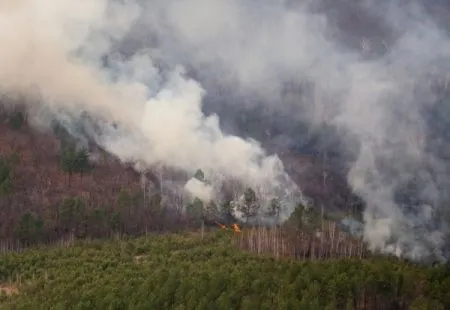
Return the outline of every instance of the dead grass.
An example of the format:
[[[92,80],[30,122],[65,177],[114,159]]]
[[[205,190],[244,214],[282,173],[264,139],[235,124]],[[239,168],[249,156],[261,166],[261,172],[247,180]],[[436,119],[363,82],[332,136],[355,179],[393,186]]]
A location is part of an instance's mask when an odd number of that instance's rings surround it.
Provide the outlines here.
[[[147,255],[137,255],[139,256],[135,256],[133,257],[133,261],[136,263],[138,263],[143,259],[147,257]]]
[[[19,294],[19,290],[17,286],[13,284],[0,284],[0,291],[2,294],[6,294],[8,296],[16,295]]]

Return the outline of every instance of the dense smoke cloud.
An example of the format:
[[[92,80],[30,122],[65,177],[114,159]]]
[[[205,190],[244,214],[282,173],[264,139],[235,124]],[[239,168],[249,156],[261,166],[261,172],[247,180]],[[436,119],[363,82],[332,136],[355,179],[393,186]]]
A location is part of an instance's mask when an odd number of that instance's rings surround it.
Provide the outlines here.
[[[432,84],[443,79],[449,62],[449,40],[444,30],[439,27],[419,3],[410,2],[407,6],[395,1],[383,2],[366,1],[354,9],[343,1],[336,3],[304,3],[294,6],[282,1],[260,1],[256,2],[191,0],[193,1],[152,1],[141,24],[152,30],[145,37],[139,30],[131,34],[126,42],[140,45],[142,36],[155,41],[163,61],[182,60],[212,89],[217,84],[225,85],[243,98],[252,98],[238,102],[251,106],[259,104],[278,112],[297,115],[290,121],[302,121],[315,125],[324,121],[348,132],[340,138],[343,144],[356,140],[358,148],[350,150],[357,155],[348,174],[348,180],[353,190],[365,200],[365,237],[373,249],[419,259],[432,255],[442,259],[446,256],[444,244],[448,229],[444,218],[446,198],[443,190],[448,182],[445,176],[445,163],[429,144],[429,123],[425,116],[437,99]],[[352,9],[370,26],[364,27],[356,22],[354,26],[342,25]],[[293,98],[285,95],[285,83],[294,83],[300,91]],[[402,190],[411,186],[416,187],[400,198]],[[405,196],[417,197],[414,202],[408,201]],[[128,44],[120,48],[126,53]]]
[[[2,72],[0,76],[0,89],[5,96],[26,96],[32,111],[31,116],[40,116],[34,123],[51,125],[49,116],[55,117],[73,132],[71,118],[86,116],[94,120],[100,129],[89,133],[97,142],[123,161],[138,162],[149,168],[161,164],[192,174],[201,167],[210,182],[210,192],[219,191],[221,182],[230,179],[256,190],[266,206],[272,197],[281,197],[284,201],[283,218],[287,218],[301,197],[301,192],[284,171],[281,161],[275,156],[267,156],[257,142],[225,134],[221,131],[217,115],[204,115],[202,111],[202,101],[205,91],[198,82],[186,76],[180,63],[173,63],[169,69],[163,72],[154,65],[151,54],[143,50],[136,50],[126,58],[113,53],[113,44],[123,38],[142,11],[134,2],[82,1],[75,4],[67,1],[55,2],[30,1],[2,4],[1,33],[2,46],[9,46],[0,53]],[[116,126],[107,126],[108,122],[115,122]],[[186,189],[191,189],[192,182],[188,182]]]
[[[95,137],[100,144],[123,160],[144,162],[148,166],[161,163],[192,173],[202,167],[212,187],[224,178],[234,178],[271,196],[296,190],[277,158],[268,156],[256,142],[225,134],[216,115],[205,116],[201,101],[207,96],[216,111],[236,111],[258,107],[288,118],[290,122],[304,122],[311,126],[319,126],[324,121],[341,133],[340,141],[354,156],[349,160],[348,183],[366,201],[364,237],[374,249],[418,259],[431,255],[444,259],[448,225],[445,221],[449,167],[444,155],[447,150],[441,133],[431,126],[429,117],[438,100],[433,82],[442,80],[450,61],[450,41],[445,31],[417,1],[401,5],[401,1],[366,1],[350,6],[344,1],[301,2],[294,5],[291,1],[154,0],[150,1],[2,1],[0,8],[0,41],[4,47],[0,52],[0,90],[6,95],[24,94],[40,101],[55,114],[81,115],[84,110],[100,121],[118,123],[118,130],[105,128]],[[203,188],[193,180],[187,186],[208,196],[220,189]],[[284,220],[293,209],[289,206],[284,213]],[[225,100],[214,101],[225,91]],[[291,93],[285,89],[290,84]]]

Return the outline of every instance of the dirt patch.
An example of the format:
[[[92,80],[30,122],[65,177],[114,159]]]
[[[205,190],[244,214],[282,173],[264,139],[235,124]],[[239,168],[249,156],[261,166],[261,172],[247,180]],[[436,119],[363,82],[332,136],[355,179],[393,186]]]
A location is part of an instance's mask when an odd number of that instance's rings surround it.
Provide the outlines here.
[[[146,255],[137,255],[139,256],[134,256],[134,257],[133,259],[135,263],[139,263],[140,261],[146,257],[148,256]]]
[[[0,291],[2,294],[6,294],[8,296],[19,294],[19,290],[17,286],[13,284],[0,284]]]

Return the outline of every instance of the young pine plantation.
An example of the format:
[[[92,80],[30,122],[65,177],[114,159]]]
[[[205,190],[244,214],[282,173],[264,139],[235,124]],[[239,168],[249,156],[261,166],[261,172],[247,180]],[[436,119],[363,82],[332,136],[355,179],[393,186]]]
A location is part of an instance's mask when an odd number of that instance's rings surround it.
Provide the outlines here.
[[[32,248],[20,253],[11,252],[0,257],[0,270],[1,286],[0,309],[259,309],[447,309],[450,305],[450,270],[443,266],[429,268],[386,258],[370,258],[363,260],[354,258],[314,261],[309,260],[299,261],[288,259],[277,260],[273,257],[255,255],[238,250],[233,244],[238,235],[233,232],[221,230],[203,235],[193,233],[157,235],[131,239],[117,239],[106,241],[77,241],[74,245]]]

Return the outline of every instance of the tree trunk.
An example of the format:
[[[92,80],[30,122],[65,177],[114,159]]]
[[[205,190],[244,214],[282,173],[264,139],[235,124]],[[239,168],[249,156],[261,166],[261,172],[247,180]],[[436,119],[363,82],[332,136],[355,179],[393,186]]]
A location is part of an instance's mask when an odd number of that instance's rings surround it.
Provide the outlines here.
[[[201,240],[205,239],[204,238],[204,219],[202,219],[201,224]]]

